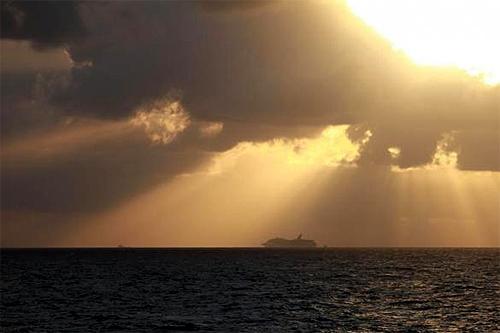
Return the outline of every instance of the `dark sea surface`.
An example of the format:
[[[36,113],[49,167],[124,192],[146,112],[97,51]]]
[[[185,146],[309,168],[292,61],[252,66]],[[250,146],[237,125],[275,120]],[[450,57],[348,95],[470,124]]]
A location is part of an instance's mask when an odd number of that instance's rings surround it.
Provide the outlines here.
[[[180,332],[184,331],[215,332],[500,332],[500,249],[327,249],[305,250],[251,249],[118,249],[75,249],[1,250],[1,332]]]

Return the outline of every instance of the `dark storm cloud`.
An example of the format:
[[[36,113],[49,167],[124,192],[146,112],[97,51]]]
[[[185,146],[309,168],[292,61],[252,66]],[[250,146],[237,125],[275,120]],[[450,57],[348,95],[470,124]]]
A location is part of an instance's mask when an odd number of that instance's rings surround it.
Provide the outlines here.
[[[60,122],[67,112],[51,102],[52,95],[63,90],[64,82],[68,80],[67,71],[71,65],[68,57],[64,55],[62,48],[85,38],[85,30],[80,16],[77,2],[65,1],[2,1],[0,5],[1,11],[1,78],[0,121],[2,139],[52,126]],[[31,44],[31,50],[27,44]]]
[[[451,134],[454,138],[453,150],[458,153],[457,165],[460,169],[475,170],[500,170],[499,156],[500,146],[499,138],[500,134],[499,122],[500,110],[500,87],[487,87],[462,73],[456,73],[446,80],[423,73],[424,81],[416,84],[408,84],[405,88],[412,92],[410,96],[404,96],[401,90],[393,90],[395,104],[390,108],[367,115],[365,127],[371,129],[373,135],[368,143],[363,149],[361,162],[389,164],[396,164],[402,168],[421,166],[431,162],[438,143],[444,135]],[[401,148],[401,156],[395,161],[390,159],[387,149],[391,147]]]
[[[360,164],[397,164],[402,168],[425,165],[432,160],[435,148],[443,133],[455,131],[457,144],[460,148],[458,166],[466,169],[499,170],[497,153],[499,89],[485,87],[463,73],[444,70],[420,69],[392,50],[390,45],[351,17],[346,8],[326,2],[289,2],[274,4],[258,2],[96,2],[2,3],[2,16],[7,15],[6,30],[2,25],[2,37],[24,39],[47,45],[66,45],[74,64],[67,83],[53,88],[45,103],[68,115],[103,118],[123,119],[132,115],[137,106],[160,97],[173,90],[182,92],[182,100],[193,119],[227,123],[218,137],[202,143],[204,149],[223,151],[241,140],[265,140],[278,136],[295,136],[317,126],[333,124],[352,124],[362,129],[358,138],[368,129],[373,133],[371,140],[363,149]],[[389,147],[399,147],[402,153],[397,161],[390,160]],[[181,144],[195,144],[188,139]],[[50,17],[52,24],[43,23]]]
[[[25,159],[3,159],[1,173],[2,184],[1,188],[2,210],[9,211],[33,211],[47,213],[83,214],[111,208],[118,203],[168,180],[174,176],[193,169],[208,157],[205,152],[186,149],[180,151],[175,145],[166,149],[162,147],[148,145],[143,137],[135,134],[81,147],[78,151],[69,151],[61,156],[35,159],[29,157]]]
[[[59,123],[66,121],[67,112],[51,102],[50,100],[53,93],[60,90],[65,85],[66,79],[66,74],[58,72],[48,73],[23,72],[19,73],[2,73],[2,77],[0,105],[0,136],[4,143],[10,139],[16,137],[32,132],[51,128]]]
[[[338,33],[344,29],[333,13],[325,12],[325,8],[301,3],[276,6],[255,6],[256,15],[245,15],[245,11],[235,11],[228,15],[223,10],[203,11],[197,3],[171,2],[136,2],[132,3],[81,4],[81,14],[90,35],[82,42],[70,45],[69,51],[73,60],[82,66],[74,67],[72,86],[57,97],[59,102],[69,104],[73,110],[109,117],[120,117],[130,114],[135,106],[173,89],[182,90],[184,101],[192,114],[203,119],[229,119],[255,122],[301,124],[323,124],[335,121],[346,121],[352,118],[348,113],[364,105],[356,95],[360,59],[349,56],[354,52],[364,52],[365,45],[353,43],[351,37]]]
[[[431,162],[437,142],[444,132],[486,130],[496,134],[500,89],[484,88],[481,83],[461,72],[452,70],[420,69],[392,50],[389,44],[352,19],[341,5],[334,7],[324,3],[288,3],[272,6],[252,4],[215,4],[203,5],[190,2],[132,3],[82,4],[81,13],[90,35],[83,42],[71,45],[70,52],[72,59],[81,65],[73,68],[71,86],[56,97],[58,102],[76,112],[111,118],[118,118],[130,115],[136,106],[173,90],[181,91],[187,110],[197,119],[255,124],[255,136],[244,139],[260,139],[259,126],[266,124],[279,128],[283,126],[322,126],[333,123],[364,124],[373,131],[372,140],[363,151],[360,163],[396,163],[403,168],[423,165]],[[485,155],[475,154],[478,169],[498,168],[484,149]],[[402,152],[398,161],[390,161],[387,148],[399,147]],[[228,146],[243,139],[236,132]],[[253,15],[245,15],[247,8],[252,8]]]
[[[36,48],[54,47],[66,44],[82,38],[85,32],[78,10],[78,3],[73,1],[2,1],[1,6],[1,37],[7,39],[30,40]]]

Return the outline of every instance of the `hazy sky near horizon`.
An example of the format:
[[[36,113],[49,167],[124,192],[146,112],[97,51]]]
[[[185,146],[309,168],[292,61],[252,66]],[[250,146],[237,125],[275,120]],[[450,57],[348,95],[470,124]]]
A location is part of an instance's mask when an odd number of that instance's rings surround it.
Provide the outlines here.
[[[483,0],[465,11],[462,2],[438,1],[435,10],[424,0],[412,12],[421,25],[404,25],[404,10],[387,0],[374,9],[361,0],[331,1],[207,2],[119,2],[1,2],[0,72],[1,76],[1,246],[256,246],[274,236],[294,237],[299,233],[331,246],[500,246],[500,89],[497,63],[491,60],[499,51],[493,40],[487,40],[494,25],[483,16],[494,2]],[[483,33],[462,20],[465,13],[482,22]],[[439,26],[456,28],[424,34],[434,21]],[[381,22],[395,23],[399,33]]]

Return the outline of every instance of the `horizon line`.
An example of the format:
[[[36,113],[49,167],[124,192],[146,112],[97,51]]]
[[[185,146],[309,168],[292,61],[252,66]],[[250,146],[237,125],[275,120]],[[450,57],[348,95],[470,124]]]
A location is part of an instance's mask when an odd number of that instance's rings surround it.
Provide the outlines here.
[[[496,246],[321,246],[309,248],[307,247],[302,248],[298,247],[275,247],[277,248],[258,246],[69,246],[48,246],[44,247],[34,246],[20,247],[0,246],[0,251],[5,250],[34,250],[41,249],[39,250],[48,249],[115,249],[119,250],[134,249],[195,249],[251,249],[274,250],[314,250],[337,249],[500,249],[500,245]]]

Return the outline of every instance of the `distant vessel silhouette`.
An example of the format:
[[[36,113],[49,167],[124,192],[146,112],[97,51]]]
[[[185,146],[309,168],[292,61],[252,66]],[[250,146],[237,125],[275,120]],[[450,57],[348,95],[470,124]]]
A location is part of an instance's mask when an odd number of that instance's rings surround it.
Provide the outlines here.
[[[274,238],[269,240],[262,244],[264,247],[273,248],[313,248],[317,246],[315,241],[313,240],[302,239],[302,234],[298,234],[300,235],[295,239],[290,239],[292,240],[281,238]]]

